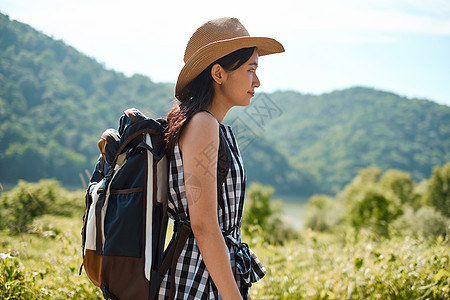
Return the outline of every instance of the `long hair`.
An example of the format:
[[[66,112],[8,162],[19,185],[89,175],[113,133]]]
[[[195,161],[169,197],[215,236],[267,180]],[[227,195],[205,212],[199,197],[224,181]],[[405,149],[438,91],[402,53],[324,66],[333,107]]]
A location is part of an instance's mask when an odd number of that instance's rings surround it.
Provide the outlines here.
[[[213,86],[213,80],[211,74],[212,65],[219,64],[227,71],[233,71],[237,69],[250,59],[256,47],[250,47],[237,50],[219,59],[212,63],[204,70],[188,85],[182,90],[180,97],[180,102],[173,107],[168,113],[166,118],[168,127],[165,135],[167,152],[170,155],[174,146],[179,139],[184,128],[190,118],[198,112],[204,110],[210,105],[214,95]]]

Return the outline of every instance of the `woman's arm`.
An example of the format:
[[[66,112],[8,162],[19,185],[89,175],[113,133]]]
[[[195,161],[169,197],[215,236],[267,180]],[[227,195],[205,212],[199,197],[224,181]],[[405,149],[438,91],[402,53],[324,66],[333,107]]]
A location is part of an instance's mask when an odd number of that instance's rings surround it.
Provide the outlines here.
[[[217,202],[217,165],[219,141],[219,126],[215,118],[206,112],[200,112],[193,116],[183,131],[180,141],[180,148],[182,152],[183,165],[185,177],[186,193],[192,230],[206,266],[220,294],[223,299],[242,299],[232,272],[228,251],[218,223]]]

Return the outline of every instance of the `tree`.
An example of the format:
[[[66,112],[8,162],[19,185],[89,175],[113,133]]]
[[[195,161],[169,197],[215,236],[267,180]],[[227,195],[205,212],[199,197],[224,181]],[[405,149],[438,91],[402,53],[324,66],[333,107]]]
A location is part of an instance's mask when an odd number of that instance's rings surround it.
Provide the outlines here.
[[[396,199],[390,198],[382,191],[377,188],[368,186],[354,199],[352,199],[350,206],[347,208],[349,221],[354,228],[358,230],[366,227],[379,234],[385,236],[389,236],[389,224],[399,216],[402,212],[400,204]]]
[[[439,166],[434,167],[432,175],[428,183],[427,190],[425,194],[425,202],[430,205],[434,207],[444,215],[448,218],[450,218],[450,161],[441,167]]]
[[[266,186],[256,182],[251,184],[247,190],[246,201],[245,215],[242,222],[242,231],[252,239],[252,241],[263,241],[272,244],[283,244],[285,240],[296,238],[297,234],[293,229],[285,225],[279,215],[281,208],[279,202],[270,200],[274,193],[274,188],[270,186]]]
[[[304,222],[305,227],[310,228],[313,230],[324,231],[329,230],[339,223],[342,219],[342,213],[337,201],[333,200],[330,196],[326,195],[319,194],[310,197],[305,207]]]
[[[342,192],[337,195],[338,200],[343,202],[347,205],[351,205],[351,201],[360,194],[365,187],[370,186],[376,186],[379,182],[382,172],[380,168],[374,166],[370,166],[365,168],[358,171],[358,175],[354,177],[350,183],[346,185]]]
[[[409,204],[412,206],[416,206],[411,203],[413,197],[414,183],[410,174],[406,172],[400,170],[394,169],[388,169],[383,175],[380,180],[380,184],[382,189],[392,193],[399,199],[401,204]]]
[[[258,226],[263,229],[265,229],[269,218],[274,212],[272,207],[270,201],[274,193],[273,187],[268,186],[264,186],[259,183],[252,183],[249,187],[247,191],[247,201],[245,221],[246,225],[253,226]]]
[[[357,176],[346,186],[343,192],[338,195],[338,199],[345,204],[345,218],[348,223],[357,230],[364,228],[369,228],[376,233],[385,236],[389,236],[389,224],[398,217],[402,213],[401,202],[396,194],[389,190],[384,189],[382,183],[382,174],[381,169],[374,167],[368,167],[359,171]],[[384,185],[391,185],[391,180],[394,176],[389,174],[396,174],[392,172],[386,172],[388,175],[384,177]],[[394,184],[398,190],[402,190]],[[392,180],[394,183],[396,180]]]

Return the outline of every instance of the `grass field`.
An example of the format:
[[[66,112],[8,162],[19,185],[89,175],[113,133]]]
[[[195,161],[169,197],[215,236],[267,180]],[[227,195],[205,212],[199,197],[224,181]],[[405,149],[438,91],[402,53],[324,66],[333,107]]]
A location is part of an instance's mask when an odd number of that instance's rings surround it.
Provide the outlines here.
[[[380,240],[368,235],[361,235],[358,239],[352,234],[341,235],[321,234],[311,231],[303,231],[298,239],[281,246],[262,244],[253,245],[252,248],[267,268],[268,273],[263,280],[255,284],[251,291],[254,299],[449,299],[450,291],[450,271],[449,242],[441,238],[434,241],[428,241],[406,237]],[[80,236],[81,218],[43,216],[34,221],[32,231],[11,237],[6,231],[0,232],[0,252],[2,252],[0,290],[0,299],[101,299],[101,293],[88,280],[85,274],[78,275],[81,262]]]

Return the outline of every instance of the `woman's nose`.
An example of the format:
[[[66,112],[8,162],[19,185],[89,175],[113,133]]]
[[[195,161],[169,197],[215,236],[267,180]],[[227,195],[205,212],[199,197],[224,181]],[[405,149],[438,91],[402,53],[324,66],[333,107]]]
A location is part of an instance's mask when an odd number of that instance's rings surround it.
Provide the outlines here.
[[[253,82],[253,86],[256,88],[260,86],[260,81],[257,75],[255,73],[254,75]]]

